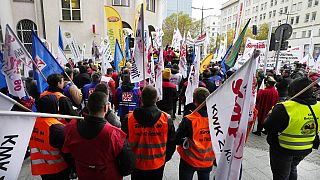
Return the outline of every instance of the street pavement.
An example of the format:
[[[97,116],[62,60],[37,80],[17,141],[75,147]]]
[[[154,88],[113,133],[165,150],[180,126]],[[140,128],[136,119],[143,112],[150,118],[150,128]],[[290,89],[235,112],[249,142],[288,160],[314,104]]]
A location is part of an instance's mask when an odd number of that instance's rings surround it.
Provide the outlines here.
[[[244,151],[243,168],[242,180],[268,180],[272,179],[272,174],[269,161],[269,157],[268,146],[265,135],[259,136],[254,135],[250,133],[249,138]],[[315,150],[304,159],[298,166],[298,180],[320,180],[320,151],[315,151]],[[163,180],[178,180],[179,159],[179,155],[176,151],[171,160],[166,164],[164,172]],[[20,174],[19,179],[24,180],[40,180],[40,177],[36,177],[31,175],[30,162],[29,158],[24,161]],[[175,126],[177,127],[181,119],[179,115],[175,121]],[[126,180],[130,180],[130,176],[123,178]],[[193,179],[197,179],[196,172]],[[211,175],[213,178],[214,169]]]

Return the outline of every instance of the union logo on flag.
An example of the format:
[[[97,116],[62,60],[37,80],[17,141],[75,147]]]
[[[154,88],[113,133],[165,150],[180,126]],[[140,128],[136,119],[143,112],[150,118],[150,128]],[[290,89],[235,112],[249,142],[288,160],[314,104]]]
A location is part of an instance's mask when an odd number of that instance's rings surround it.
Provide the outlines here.
[[[47,65],[39,56],[36,56],[35,61],[39,69],[42,71]]]

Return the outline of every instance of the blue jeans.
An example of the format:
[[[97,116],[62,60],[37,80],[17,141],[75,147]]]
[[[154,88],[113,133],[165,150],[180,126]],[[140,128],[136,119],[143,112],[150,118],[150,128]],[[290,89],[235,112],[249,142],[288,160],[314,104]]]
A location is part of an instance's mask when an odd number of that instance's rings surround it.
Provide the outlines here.
[[[179,180],[192,180],[193,178],[194,172],[197,171],[198,179],[199,180],[209,180],[211,169],[212,171],[212,167],[206,168],[196,168],[191,166],[185,161],[181,159],[180,158],[179,171]]]
[[[307,156],[305,155],[289,155],[272,148],[269,149],[270,161],[271,168],[273,175],[273,180],[297,180],[298,175],[297,174],[297,165]]]

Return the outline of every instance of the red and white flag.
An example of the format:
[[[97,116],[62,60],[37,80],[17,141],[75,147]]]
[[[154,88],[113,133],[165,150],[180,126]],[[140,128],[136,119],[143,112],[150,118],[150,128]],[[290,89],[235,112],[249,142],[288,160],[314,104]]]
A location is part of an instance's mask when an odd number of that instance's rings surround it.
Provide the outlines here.
[[[193,102],[193,93],[196,88],[198,88],[199,84],[200,66],[200,50],[199,46],[195,46],[195,52],[196,56],[194,62],[194,64],[190,66],[190,71],[188,79],[188,83],[185,94],[186,98],[186,105]]]
[[[23,61],[26,64],[32,59],[27,51],[20,41],[16,36],[8,24],[6,27],[5,39],[4,50],[2,66],[2,73],[5,75],[8,88],[10,94],[17,97],[21,98],[25,96],[26,96],[22,80],[21,79],[20,66]]]
[[[215,180],[238,180],[239,178],[241,164],[243,157],[243,150],[245,142],[247,130],[248,121],[252,116],[255,93],[255,87],[254,82],[256,67],[256,59],[252,56],[243,66],[220,87],[206,99],[206,103],[209,121],[209,125],[212,143],[216,158],[217,165],[217,169],[215,173]]]
[[[187,52],[186,45],[186,40],[184,40],[181,46],[180,55],[179,67],[179,71],[183,76],[183,78],[186,78],[187,76],[187,68],[186,53],[187,55],[186,50]]]
[[[155,82],[155,87],[157,90],[159,100],[162,100],[163,90],[162,85],[163,81],[162,76],[162,71],[164,70],[164,66],[163,51],[163,47],[161,46],[160,48],[158,64],[157,66],[155,79],[156,83]]]

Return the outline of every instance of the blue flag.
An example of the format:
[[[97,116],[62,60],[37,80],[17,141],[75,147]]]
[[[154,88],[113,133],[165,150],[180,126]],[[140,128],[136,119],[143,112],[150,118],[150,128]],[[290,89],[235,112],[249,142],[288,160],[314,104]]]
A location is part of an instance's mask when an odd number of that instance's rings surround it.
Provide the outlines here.
[[[126,52],[126,56],[127,62],[130,58],[131,60],[131,55],[129,45],[130,38],[128,35],[125,39],[125,45],[126,49],[125,47]]]
[[[225,60],[226,60],[228,56],[231,51],[232,47],[232,45],[230,45],[230,46],[226,53],[222,59],[221,63],[220,61],[221,66],[221,70],[222,70],[225,75],[227,71],[226,63],[225,65]]]
[[[58,40],[59,42],[58,43],[61,50],[64,50],[63,38],[62,35],[61,30],[59,25],[59,35]]]
[[[2,74],[2,71],[0,71],[0,89],[5,88],[3,87],[7,87],[5,76]],[[3,55],[0,51],[0,67],[2,67],[3,57]]]
[[[64,72],[64,70],[49,51],[34,32],[32,32],[32,57],[35,62],[38,66],[39,69],[45,77],[46,79],[49,75],[54,74],[60,74]],[[37,82],[37,87],[39,92],[41,93],[47,89],[48,85],[46,81],[38,71],[34,65],[34,78]]]
[[[114,65],[117,72],[119,72],[119,64],[123,59],[124,57],[118,41],[117,39],[116,42],[115,46],[114,61]]]

